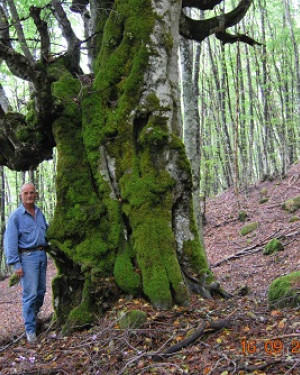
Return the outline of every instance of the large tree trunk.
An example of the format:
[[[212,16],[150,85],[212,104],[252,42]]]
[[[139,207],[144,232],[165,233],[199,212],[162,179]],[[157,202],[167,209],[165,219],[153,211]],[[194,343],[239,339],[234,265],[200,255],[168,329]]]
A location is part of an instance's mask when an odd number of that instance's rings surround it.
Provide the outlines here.
[[[96,60],[94,84],[83,87],[84,83],[65,72],[53,86],[53,93],[57,101],[63,108],[61,115],[53,124],[58,154],[57,177],[57,205],[49,236],[53,245],[59,273],[54,282],[54,300],[57,319],[69,328],[87,324],[92,320],[93,312],[100,313],[118,298],[121,290],[131,295],[145,295],[156,307],[164,309],[171,307],[173,303],[188,305],[191,288],[200,292],[211,277],[204,250],[201,245],[193,216],[191,167],[186,157],[180,134],[181,124],[178,85],[178,60],[180,1],[171,2],[167,0],[155,1],[155,11],[148,0],[140,0],[133,6],[130,0],[122,0],[110,15],[103,37],[102,48]],[[200,281],[198,287],[195,278]]]

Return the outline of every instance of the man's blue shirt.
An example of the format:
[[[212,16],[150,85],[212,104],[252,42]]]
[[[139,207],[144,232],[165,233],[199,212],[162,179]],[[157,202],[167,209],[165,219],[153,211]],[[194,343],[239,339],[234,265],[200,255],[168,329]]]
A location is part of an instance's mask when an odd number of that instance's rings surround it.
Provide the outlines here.
[[[46,233],[48,225],[43,214],[37,206],[35,206],[35,218],[28,212],[22,204],[10,215],[7,224],[4,239],[4,246],[7,263],[9,265],[14,265],[14,269],[18,269],[22,267],[20,262],[19,253],[19,248],[33,248],[41,246],[47,246]]]

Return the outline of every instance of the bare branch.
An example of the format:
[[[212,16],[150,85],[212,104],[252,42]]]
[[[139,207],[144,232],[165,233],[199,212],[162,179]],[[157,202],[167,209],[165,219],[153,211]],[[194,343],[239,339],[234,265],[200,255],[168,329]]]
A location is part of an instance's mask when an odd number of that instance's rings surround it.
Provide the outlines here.
[[[8,67],[13,74],[25,80],[33,82],[35,78],[35,72],[27,58],[10,47],[1,43],[0,40],[0,58],[6,61]]]
[[[230,27],[236,25],[245,15],[253,1],[254,0],[241,0],[238,6],[230,12],[225,14],[208,19],[204,20],[194,20],[182,13],[180,23],[180,32],[182,36],[188,39],[192,39],[201,42],[207,37],[213,34],[218,34],[219,39],[223,38],[225,41],[225,30]],[[248,37],[240,35],[238,36],[232,36],[232,42],[239,40],[248,43],[253,46],[254,40]],[[195,0],[187,0],[192,2]]]
[[[15,5],[14,0],[7,0],[10,10],[12,16],[13,24],[16,30],[18,37],[19,42],[22,50],[30,65],[31,64],[32,64],[34,60],[32,55],[30,51],[29,50],[26,40],[22,27],[17,10]]]
[[[34,71],[28,59],[23,55],[15,51],[12,47],[10,40],[9,29],[9,25],[5,9],[0,6],[0,59],[5,60],[8,67],[11,72],[18,77],[31,82],[34,78]]]
[[[37,7],[32,6],[31,8],[30,6],[30,14],[34,21],[38,31],[41,37],[41,61],[46,60],[47,62],[50,52],[50,39],[47,26],[47,23],[40,18],[40,13],[42,9]]]
[[[257,45],[261,45],[263,44],[256,41],[252,38],[244,34],[241,34],[233,35],[226,32],[221,32],[215,34],[218,39],[224,44],[230,43],[231,44],[238,42],[238,41],[243,42],[252,46]]]
[[[79,13],[83,13],[84,12],[86,8],[89,3],[89,0],[72,0],[71,8],[70,6],[71,11]]]
[[[5,45],[10,46],[9,31],[9,26],[5,9],[4,10],[2,6],[0,6],[0,43],[2,43]]]
[[[196,8],[201,10],[205,10],[212,9],[217,5],[224,1],[225,0],[183,0],[182,4],[182,8],[187,7],[191,7]]]
[[[56,0],[52,0],[52,4],[54,8],[54,15],[61,27],[63,35],[67,42],[68,46],[67,54],[69,58],[70,67],[72,71],[77,72],[81,69],[79,68],[80,58],[80,48],[81,42],[75,34],[63,8],[60,1]]]
[[[3,87],[0,82],[0,111],[2,110],[3,113],[6,113],[9,109],[10,111],[11,107],[10,104]]]

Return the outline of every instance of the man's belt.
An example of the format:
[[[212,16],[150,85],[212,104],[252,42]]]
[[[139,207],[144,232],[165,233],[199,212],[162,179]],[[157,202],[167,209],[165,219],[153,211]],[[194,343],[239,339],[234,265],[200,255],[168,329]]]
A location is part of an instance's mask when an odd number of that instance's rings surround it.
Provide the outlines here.
[[[46,250],[46,246],[37,246],[39,247],[29,248],[19,248],[19,251],[20,253],[33,251],[42,250]]]

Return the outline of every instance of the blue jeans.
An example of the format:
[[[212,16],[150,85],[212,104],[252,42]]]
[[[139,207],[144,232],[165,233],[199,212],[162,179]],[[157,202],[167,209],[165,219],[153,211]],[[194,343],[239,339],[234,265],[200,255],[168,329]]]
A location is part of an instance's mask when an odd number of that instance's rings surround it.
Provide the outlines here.
[[[46,279],[47,257],[45,250],[36,250],[34,251],[23,252],[20,257],[24,275],[21,279],[21,282],[23,290],[22,303],[23,301],[23,316],[26,332],[36,332],[36,316],[44,302],[44,297],[46,290]]]

